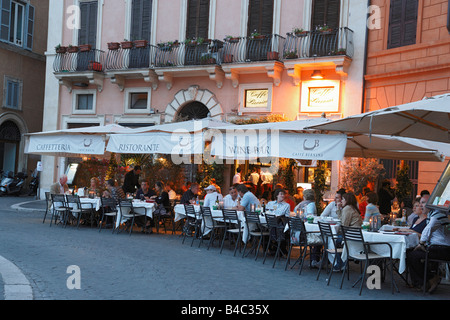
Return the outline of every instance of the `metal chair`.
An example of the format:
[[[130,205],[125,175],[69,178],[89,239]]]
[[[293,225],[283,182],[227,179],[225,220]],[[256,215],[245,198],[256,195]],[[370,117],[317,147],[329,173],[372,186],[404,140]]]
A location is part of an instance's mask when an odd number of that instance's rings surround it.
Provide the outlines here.
[[[248,236],[251,240],[252,245],[251,250],[247,253],[247,257],[255,249],[255,261],[257,260],[259,252],[263,239],[270,236],[270,234],[268,231],[264,231],[264,227],[260,220],[259,214],[247,211],[244,211],[245,219],[246,226],[248,231]],[[256,226],[255,230],[250,230],[250,224]],[[244,249],[242,257],[245,257],[246,245],[244,245]],[[254,241],[259,238],[258,242]],[[249,239],[247,239],[247,243]]]
[[[270,241],[273,240],[277,243],[277,247],[272,268],[274,268],[277,259],[281,250],[281,244],[284,239],[284,233],[285,225],[279,223],[279,218],[281,218],[274,215],[266,214],[267,227],[268,227],[270,235],[269,242],[266,248],[266,250],[264,256],[263,264],[265,264],[270,245]]]
[[[182,231],[183,239],[182,243],[184,244],[187,234],[192,234],[192,230],[194,232],[194,236],[192,237],[198,236],[199,225],[201,222],[201,218],[197,220],[197,216],[193,205],[184,204],[185,212],[186,216],[184,225]],[[192,240],[191,247],[193,243],[195,238]]]
[[[66,199],[64,194],[51,194],[52,206],[52,217],[50,225],[51,228],[53,220],[54,218],[55,220],[55,225],[59,215],[61,221],[66,226],[68,218],[68,211],[69,209],[66,203]]]
[[[428,272],[428,264],[429,262],[442,263],[450,264],[450,259],[441,259],[431,258],[429,257],[430,249],[435,249],[435,248],[443,250],[450,250],[450,246],[434,245],[430,245],[426,247],[425,260],[424,277],[423,290],[423,294],[425,294],[427,288],[426,288]]]
[[[394,285],[398,292],[398,290],[393,277],[392,247],[388,242],[366,242],[364,239],[361,228],[341,226],[343,232],[343,236],[347,257],[344,271],[342,276],[340,289],[342,289],[343,282],[346,272],[349,272],[349,260],[350,258],[357,261],[364,262],[364,268],[359,279],[351,286],[354,287],[359,282],[361,282],[359,295],[361,295],[364,283],[368,265],[372,261],[384,261],[389,260],[391,281],[391,290],[394,295]],[[379,255],[370,251],[370,245],[385,245],[389,247],[390,253],[389,257]],[[357,245],[356,253],[351,252],[349,247]]]
[[[234,252],[235,257],[238,245],[241,250],[241,239],[242,233],[241,222],[238,217],[237,212],[236,210],[224,209],[222,209],[222,212],[225,225],[223,239],[222,237],[222,241],[220,253],[221,255],[223,248],[224,244],[227,234],[232,234],[237,235]],[[229,238],[230,242],[230,247],[231,245],[231,237]]]
[[[45,192],[46,209],[45,212],[43,220],[43,223],[45,223],[46,217],[52,205],[52,200],[50,192]]]
[[[99,224],[99,232],[101,232],[102,227],[105,217],[113,217],[113,225],[112,232],[113,234],[116,228],[116,223],[118,212],[116,205],[116,202],[114,198],[107,198],[101,197],[101,207],[102,213],[101,218]]]
[[[209,249],[215,238],[217,229],[218,230],[224,230],[225,228],[225,224],[221,224],[214,220],[210,207],[206,207],[202,206],[201,209],[202,218],[203,224],[203,230],[201,230],[202,236],[199,246],[199,248],[203,241],[204,230],[206,227],[211,228],[210,237],[207,250],[209,250]]]
[[[321,234],[322,240],[324,245],[324,249],[321,257],[319,269],[316,280],[318,280],[323,266],[324,260],[328,267],[328,254],[334,255],[332,266],[330,271],[328,275],[327,285],[329,285],[333,272],[332,268],[334,267],[338,256],[342,254],[344,248],[338,248],[338,245],[336,241],[338,239],[337,235],[333,234],[330,224],[318,221],[318,223]]]
[[[168,232],[167,231],[166,226],[166,222],[168,221],[171,223],[172,227],[172,236],[175,232],[175,228],[174,215],[173,207],[174,206],[170,205],[168,206],[164,206],[165,210],[166,210],[166,214],[157,214],[156,217],[156,227],[157,233],[159,233],[159,229],[160,223],[162,220],[162,225],[164,228],[164,233]]]
[[[77,228],[79,228],[81,218],[83,214],[90,214],[91,223],[91,227],[93,226],[93,222],[95,218],[94,215],[94,208],[92,203],[85,203],[85,205],[89,205],[91,207],[89,208],[83,208],[83,206],[80,201],[80,199],[78,195],[66,195],[66,203],[69,209],[69,213],[71,213],[73,217],[77,216]],[[73,206],[70,205],[72,204]]]
[[[130,231],[129,230],[129,235],[131,235],[132,231],[135,221],[136,216],[145,216],[145,220],[144,225],[145,227],[146,221],[146,217],[148,217],[144,214],[141,214],[136,212],[133,207],[132,199],[125,199],[118,202],[119,206],[121,219],[127,219],[127,220],[131,219],[131,224],[129,225]],[[119,234],[120,230],[120,223],[118,228],[117,229]]]

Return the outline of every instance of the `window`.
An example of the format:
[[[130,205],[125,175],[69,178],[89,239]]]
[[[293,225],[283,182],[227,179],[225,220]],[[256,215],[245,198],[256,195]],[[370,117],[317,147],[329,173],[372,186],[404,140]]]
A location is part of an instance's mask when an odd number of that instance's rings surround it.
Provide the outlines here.
[[[210,0],[188,0],[187,16],[186,35],[186,39],[199,38],[208,39],[209,24],[209,20]]]
[[[32,49],[33,36],[34,22],[34,7],[24,2],[8,0],[0,0],[0,40],[5,41],[30,50]]]
[[[150,101],[151,93],[151,89],[143,88],[126,88],[125,91],[125,113],[151,113]]]
[[[94,48],[96,47],[97,35],[97,13],[98,5],[97,1],[84,1],[80,3],[80,14],[81,18],[80,23],[80,29],[78,33],[78,44],[82,45],[83,44],[90,44]]]
[[[93,110],[93,95],[91,94],[81,94],[77,95],[77,110]]]
[[[3,106],[8,108],[20,110],[21,108],[22,85],[22,81],[20,80],[5,77],[4,93],[3,98],[4,96]]]
[[[263,35],[267,35],[272,34],[273,26],[273,20],[274,0],[249,0],[248,21],[248,28],[247,32],[248,36],[255,32]]]
[[[72,104],[73,102],[72,114],[96,114],[96,89],[91,90],[89,89],[87,90],[73,90],[73,99]]]
[[[132,0],[132,7],[131,30],[130,39],[131,41],[138,40],[145,40],[150,41],[152,18],[152,0]]]
[[[416,43],[417,16],[418,12],[418,0],[391,0],[389,20],[388,41],[388,49],[393,48],[414,44]]]
[[[340,0],[314,0],[313,5],[312,21],[311,30],[315,30],[316,27],[326,25],[333,29],[339,28],[340,6]]]

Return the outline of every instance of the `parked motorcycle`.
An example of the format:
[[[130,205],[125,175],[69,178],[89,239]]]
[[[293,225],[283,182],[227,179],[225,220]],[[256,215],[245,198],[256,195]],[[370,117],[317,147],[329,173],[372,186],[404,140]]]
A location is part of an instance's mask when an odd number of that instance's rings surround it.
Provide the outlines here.
[[[31,177],[32,178],[29,184],[29,192],[28,194],[29,196],[38,194],[37,193],[37,190],[39,186],[39,170],[38,172],[36,168],[33,172],[32,170]]]
[[[17,173],[14,177],[14,173],[10,171],[10,172],[7,173],[7,177],[2,179],[0,183],[0,196],[5,195],[14,195],[19,196],[25,184],[25,181],[28,176],[25,173],[21,172]]]

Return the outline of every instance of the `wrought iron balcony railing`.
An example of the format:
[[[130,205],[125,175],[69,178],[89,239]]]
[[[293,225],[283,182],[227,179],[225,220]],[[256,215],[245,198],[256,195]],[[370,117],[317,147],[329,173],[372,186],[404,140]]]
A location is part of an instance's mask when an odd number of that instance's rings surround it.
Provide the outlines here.
[[[221,64],[222,51],[224,43],[222,41],[214,39],[216,40],[208,40],[201,43],[198,43],[194,41],[183,43],[177,43],[179,42],[162,44],[157,47],[155,59],[155,67],[186,66],[209,65],[214,65]]]
[[[244,37],[228,38],[226,39],[222,53],[222,63],[233,63],[259,61],[276,60],[281,60],[282,51],[284,46],[285,38],[276,34],[268,35]]]
[[[74,72],[93,71],[102,72],[104,69],[105,56],[105,52],[97,49],[92,49],[88,51],[79,51],[73,52],[57,53],[53,66],[54,72]]]
[[[345,55],[352,59],[354,53],[353,32],[351,29],[345,27],[325,32],[318,31],[306,32],[297,35],[295,34],[289,33],[285,42],[283,52],[282,59],[297,59],[338,55]]]
[[[134,69],[153,68],[157,51],[157,47],[152,45],[148,45],[144,47],[135,47],[127,48],[119,47],[113,50],[109,49],[106,58],[106,70],[121,70]]]

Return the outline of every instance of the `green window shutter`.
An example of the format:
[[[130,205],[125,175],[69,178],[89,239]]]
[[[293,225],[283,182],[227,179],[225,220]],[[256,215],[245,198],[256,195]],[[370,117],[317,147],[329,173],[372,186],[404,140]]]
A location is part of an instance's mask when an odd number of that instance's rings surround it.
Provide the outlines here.
[[[418,0],[391,0],[389,19],[388,42],[388,49],[407,45],[416,44],[417,13],[418,11]]]
[[[80,28],[78,38],[78,45],[86,44],[90,44],[94,48],[96,47],[97,33],[97,17],[98,1],[91,1],[89,2],[80,2],[80,13],[81,17]]]
[[[312,20],[311,30],[315,30],[316,27],[326,25],[334,29],[339,28],[340,14],[340,0],[314,0],[313,5],[312,16]]]
[[[0,0],[1,4],[0,11],[0,40],[7,41],[9,41],[10,25],[11,21],[10,20],[11,4],[11,0]]]
[[[145,40],[150,41],[151,30],[152,6],[152,0],[133,0],[132,5],[132,11],[131,34],[131,41],[138,40]]]
[[[187,39],[196,38],[208,38],[209,24],[209,16],[210,0],[189,0],[188,3],[187,15],[186,36]]]
[[[248,29],[247,33],[249,37],[255,31],[263,35],[272,34],[273,26],[273,20],[274,0],[250,0],[249,4],[248,17]]]
[[[29,5],[27,7],[27,19],[26,30],[25,39],[24,44],[25,42],[25,48],[29,50],[32,50],[33,44],[34,22],[35,16],[35,10],[33,6]]]

